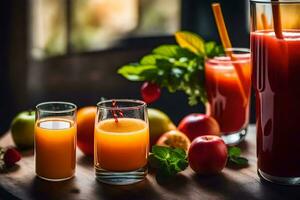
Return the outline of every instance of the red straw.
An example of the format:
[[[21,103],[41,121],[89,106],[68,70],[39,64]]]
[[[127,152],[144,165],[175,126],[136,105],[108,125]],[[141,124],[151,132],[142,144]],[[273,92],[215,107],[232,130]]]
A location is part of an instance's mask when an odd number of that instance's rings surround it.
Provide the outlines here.
[[[118,117],[124,117],[124,116],[123,112],[119,109],[113,109],[112,112],[112,114],[114,118],[116,123],[118,123]],[[112,107],[114,108],[118,108],[117,103],[114,99],[112,102]]]

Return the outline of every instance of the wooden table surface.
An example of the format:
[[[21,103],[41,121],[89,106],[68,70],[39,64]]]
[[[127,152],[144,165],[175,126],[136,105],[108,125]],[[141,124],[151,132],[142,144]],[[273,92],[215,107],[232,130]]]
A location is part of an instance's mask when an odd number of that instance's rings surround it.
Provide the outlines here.
[[[241,169],[229,168],[224,169],[221,174],[212,176],[198,176],[189,168],[166,183],[158,184],[153,175],[148,175],[145,181],[135,184],[127,186],[113,186],[100,183],[95,180],[92,160],[87,158],[78,150],[77,153],[77,164],[76,175],[73,179],[62,182],[47,182],[36,177],[34,171],[34,161],[32,152],[23,152],[23,157],[18,166],[4,172],[0,172],[0,186],[1,190],[0,195],[5,199],[62,199],[67,200],[86,199],[90,200],[97,199],[151,199],[155,200],[184,199],[244,199],[300,199],[300,187],[290,186],[282,186],[269,183],[260,180],[256,172],[256,162],[255,127],[251,125],[245,142],[240,145],[243,151],[243,155],[249,159],[249,166]],[[0,139],[0,146],[8,146],[14,144],[9,133]]]

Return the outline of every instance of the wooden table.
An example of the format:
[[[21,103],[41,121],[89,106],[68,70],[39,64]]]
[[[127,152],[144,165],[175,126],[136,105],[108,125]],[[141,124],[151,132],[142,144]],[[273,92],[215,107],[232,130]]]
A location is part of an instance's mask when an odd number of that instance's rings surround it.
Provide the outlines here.
[[[162,199],[166,200],[173,199],[244,199],[300,199],[300,187],[285,186],[281,186],[265,182],[260,180],[256,172],[256,161],[255,128],[252,124],[245,142],[240,145],[243,151],[243,155],[249,159],[250,166],[242,169],[226,168],[221,174],[213,176],[198,176],[188,169],[178,175],[173,179],[163,184],[158,184],[153,175],[148,175],[145,181],[133,185],[125,186],[113,186],[100,183],[95,180],[92,160],[87,158],[78,150],[77,157],[77,162],[76,177],[70,180],[62,182],[47,182],[36,177],[34,171],[34,160],[32,152],[23,152],[23,157],[17,166],[5,172],[0,173],[0,186],[1,190],[0,194],[5,199],[70,199],[86,199],[90,200],[97,199],[152,199],[157,200]],[[6,134],[0,141],[0,146],[7,146],[13,144],[10,134]]]

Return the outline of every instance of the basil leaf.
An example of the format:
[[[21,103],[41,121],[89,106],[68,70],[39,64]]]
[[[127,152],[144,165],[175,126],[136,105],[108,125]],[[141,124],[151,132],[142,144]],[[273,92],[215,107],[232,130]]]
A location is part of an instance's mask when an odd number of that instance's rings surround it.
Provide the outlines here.
[[[216,42],[212,41],[205,43],[205,48],[206,56],[210,58],[212,58],[219,55],[224,54],[224,50],[222,46],[216,44]]]
[[[125,65],[118,70],[118,73],[130,81],[147,81],[155,83],[161,87],[167,88],[169,92],[183,91],[188,97],[189,105],[193,106],[201,102],[205,104],[207,100],[204,82],[204,62],[205,58],[219,54],[223,49],[214,42],[205,43],[203,39],[199,36],[197,34],[184,31],[182,31],[175,34],[176,39],[179,45],[162,45],[154,49],[151,54],[145,56],[137,63]]]
[[[134,64],[130,65],[126,65],[122,67],[117,72],[126,78],[131,81],[143,81],[147,79],[148,72],[150,74],[156,73],[157,71],[157,67],[153,65],[143,65]]]
[[[140,62],[141,65],[156,65],[156,61],[157,59],[161,59],[166,58],[166,57],[159,55],[149,54],[151,55],[147,55],[142,58]]]
[[[180,31],[175,33],[175,37],[177,42],[181,47],[189,49],[192,52],[200,56],[205,54],[204,40],[198,35],[194,33],[186,31]]]

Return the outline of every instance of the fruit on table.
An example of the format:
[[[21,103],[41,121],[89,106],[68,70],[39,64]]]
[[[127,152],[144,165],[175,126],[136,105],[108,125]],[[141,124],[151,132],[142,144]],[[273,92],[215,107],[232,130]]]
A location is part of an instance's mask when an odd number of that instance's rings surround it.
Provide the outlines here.
[[[159,98],[161,94],[161,90],[159,86],[157,84],[148,82],[144,82],[142,86],[141,87],[141,95],[143,99],[146,103],[151,103],[155,101]]]
[[[196,137],[204,135],[215,135],[220,136],[220,134],[221,134],[219,125],[216,120],[212,117],[204,114],[198,113],[192,113],[183,118],[180,122],[178,126],[178,130],[179,130],[187,135],[190,140],[193,141]]]
[[[7,167],[11,167],[12,166],[21,159],[21,156],[19,152],[14,148],[8,148],[5,152],[3,158],[4,162]]]
[[[168,131],[176,129],[176,127],[167,115],[163,112],[157,109],[149,108],[148,109],[149,128],[150,134],[150,144],[153,145],[155,144],[160,136]]]
[[[227,160],[227,147],[223,140],[218,136],[210,135],[204,135],[206,136],[202,136],[198,137],[192,142],[188,152],[188,158],[190,167],[198,174],[204,175],[209,174],[213,174],[223,171],[221,170],[225,167]]]
[[[176,148],[180,148],[186,151],[187,152],[191,143],[188,137],[183,133],[177,130],[172,130],[163,134],[158,140],[156,144],[159,146],[166,146]]]
[[[34,134],[35,116],[35,112],[33,111],[25,111],[20,113],[13,119],[13,120],[11,124],[11,132],[13,140],[17,147],[21,149],[31,148],[33,147],[34,139]]]
[[[94,153],[94,130],[95,118],[97,110],[98,109],[94,106],[87,106],[89,107],[84,107],[78,110],[77,117],[77,145],[82,152],[86,155],[91,157]]]

